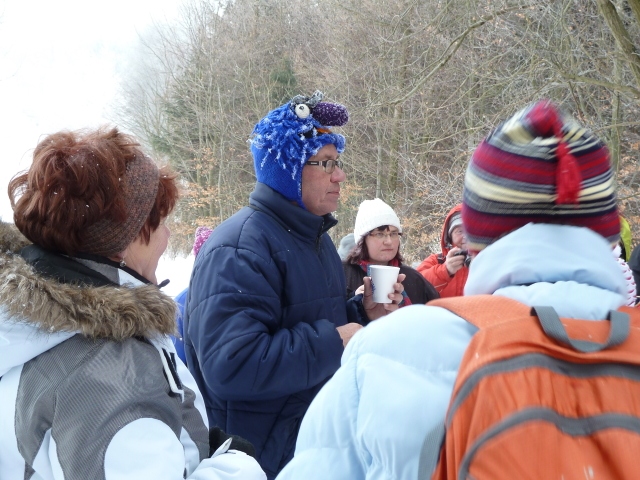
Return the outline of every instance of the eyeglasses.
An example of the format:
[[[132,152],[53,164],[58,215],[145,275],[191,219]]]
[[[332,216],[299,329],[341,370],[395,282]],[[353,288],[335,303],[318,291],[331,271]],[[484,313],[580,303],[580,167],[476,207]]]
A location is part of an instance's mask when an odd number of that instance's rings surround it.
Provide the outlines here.
[[[307,161],[305,165],[321,165],[326,173],[330,174],[334,171],[336,166],[341,169],[343,169],[343,162],[340,160],[326,160],[322,161]]]
[[[396,231],[392,231],[394,232],[387,232],[389,233],[381,232],[372,232],[367,235],[373,237],[378,240],[382,240],[386,238],[387,236],[392,240],[396,240],[403,235],[401,234],[403,233]]]

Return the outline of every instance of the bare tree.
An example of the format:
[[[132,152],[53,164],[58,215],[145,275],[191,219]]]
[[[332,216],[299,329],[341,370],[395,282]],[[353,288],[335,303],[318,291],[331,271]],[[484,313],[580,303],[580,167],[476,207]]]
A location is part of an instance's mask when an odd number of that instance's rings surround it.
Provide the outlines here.
[[[190,245],[190,235],[196,225],[219,223],[245,204],[255,180],[247,142],[254,124],[266,112],[296,94],[322,89],[330,99],[347,104],[352,119],[343,131],[348,141],[345,159],[348,177],[337,216],[341,222],[333,231],[336,240],[351,230],[360,201],[379,196],[395,207],[405,224],[404,256],[412,263],[437,248],[442,220],[451,206],[461,200],[464,171],[474,148],[492,128],[530,102],[544,97],[553,99],[609,143],[618,174],[620,204],[633,226],[640,224],[636,157],[640,142],[638,127],[640,63],[636,47],[640,33],[640,0],[322,0],[237,0],[225,3],[194,2],[185,12],[181,23],[172,30],[159,31],[157,40],[147,45],[147,54],[155,68],[145,67],[144,81],[128,82],[127,119],[160,156],[167,158],[181,172],[187,194],[176,215],[177,230],[184,232],[182,246]]]

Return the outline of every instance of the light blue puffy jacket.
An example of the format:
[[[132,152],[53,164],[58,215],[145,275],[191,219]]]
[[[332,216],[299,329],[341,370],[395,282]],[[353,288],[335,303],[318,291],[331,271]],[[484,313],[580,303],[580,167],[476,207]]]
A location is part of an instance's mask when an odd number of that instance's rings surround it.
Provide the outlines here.
[[[413,480],[417,478],[419,455],[426,434],[443,422],[461,358],[476,329],[459,317],[439,307],[409,306],[371,324],[353,337],[342,358],[342,366],[316,397],[302,422],[294,457],[277,480],[312,479],[353,480],[376,479]],[[587,319],[605,319],[608,311],[622,306],[625,301],[625,280],[611,253],[611,246],[599,235],[585,228],[543,224],[529,224],[504,237],[484,250],[473,260],[464,295],[493,294],[509,297],[529,305],[546,305],[554,307],[560,316]]]

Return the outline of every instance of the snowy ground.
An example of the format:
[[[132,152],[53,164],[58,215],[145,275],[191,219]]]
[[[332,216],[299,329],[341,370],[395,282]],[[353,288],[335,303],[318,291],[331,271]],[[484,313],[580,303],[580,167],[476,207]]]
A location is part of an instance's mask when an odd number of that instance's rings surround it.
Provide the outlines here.
[[[188,286],[189,281],[195,257],[191,254],[186,257],[169,258],[168,256],[164,256],[160,259],[156,273],[157,278],[159,283],[168,278],[172,281],[166,286],[161,290],[168,295],[174,297]]]

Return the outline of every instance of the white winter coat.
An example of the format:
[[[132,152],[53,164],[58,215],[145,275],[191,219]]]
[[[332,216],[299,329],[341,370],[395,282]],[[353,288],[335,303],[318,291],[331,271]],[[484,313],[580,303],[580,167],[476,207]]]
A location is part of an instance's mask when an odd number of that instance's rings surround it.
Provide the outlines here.
[[[209,459],[208,423],[203,402],[193,379],[182,362],[175,357],[175,348],[166,333],[174,331],[175,307],[172,299],[161,293],[155,285],[148,285],[121,269],[88,261],[81,263],[67,257],[43,253],[43,263],[51,257],[54,271],[63,264],[65,273],[83,271],[86,279],[97,278],[100,286],[58,281],[30,265],[16,252],[26,242],[10,225],[0,223],[0,479],[5,480],[147,480],[188,480],[266,479],[253,457],[224,448]]]

